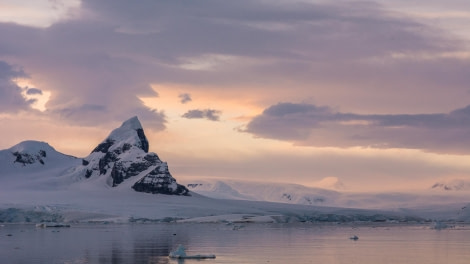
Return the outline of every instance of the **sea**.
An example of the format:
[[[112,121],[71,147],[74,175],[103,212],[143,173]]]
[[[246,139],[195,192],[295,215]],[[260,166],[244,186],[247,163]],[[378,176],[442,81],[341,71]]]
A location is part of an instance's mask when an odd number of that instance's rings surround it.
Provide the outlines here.
[[[26,224],[0,224],[0,263],[10,264],[23,263],[107,263],[156,263],[160,264],[181,263],[213,264],[218,263],[267,263],[271,264],[300,263],[312,263],[333,264],[337,263],[386,264],[406,263],[415,264],[466,264],[470,263],[470,226],[457,224],[439,230],[433,229],[427,224],[399,224],[350,223],[346,224],[332,223],[325,224],[313,223],[266,224],[256,223],[177,223],[125,224],[88,223],[84,224],[73,224],[69,227],[53,228],[42,228]],[[172,259],[167,256],[180,245],[184,245],[187,255],[203,255],[214,254],[216,259]]]

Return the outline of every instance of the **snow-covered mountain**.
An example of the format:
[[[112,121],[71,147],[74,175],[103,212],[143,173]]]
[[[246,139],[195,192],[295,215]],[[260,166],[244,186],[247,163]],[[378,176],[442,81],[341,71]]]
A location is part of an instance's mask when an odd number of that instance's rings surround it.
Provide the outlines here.
[[[149,144],[142,127],[137,117],[133,117],[123,123],[120,127],[113,130],[108,137],[99,144],[87,157],[80,159],[60,153],[46,143],[34,141],[25,141],[9,149],[0,151],[0,168],[1,174],[17,179],[21,184],[28,184],[17,177],[26,177],[33,175],[42,175],[38,179],[64,188],[78,182],[112,187],[131,188],[137,192],[156,193],[180,195],[188,195],[190,191],[185,187],[177,183],[170,173],[166,162],[161,161],[157,154],[149,151]]]
[[[186,186],[192,191],[208,197],[223,199],[231,199],[244,200],[263,201],[295,204],[331,206],[335,204],[337,199],[340,195],[338,192],[324,189],[310,187],[294,184],[257,182],[228,180],[206,180],[193,181]]]
[[[55,188],[59,185],[71,184],[73,180],[66,176],[68,170],[79,164],[80,159],[59,152],[45,142],[33,141],[24,141],[8,149],[0,151],[0,180],[2,185],[8,185],[10,189],[26,189],[30,188],[39,189],[48,189]]]
[[[316,206],[323,206],[347,208],[356,208],[379,209],[387,208],[392,209],[416,207],[425,207],[430,205],[439,206],[469,201],[468,196],[464,193],[430,192],[425,190],[421,191],[407,192],[389,192],[383,193],[377,192],[366,193],[342,192],[294,184],[281,183],[259,182],[237,180],[217,179],[195,179],[185,183],[188,188],[193,192],[209,197],[219,199],[226,199],[245,200]]]
[[[157,154],[149,151],[149,143],[140,122],[137,117],[133,117],[111,132],[109,136],[103,141],[86,157],[82,159],[82,164],[74,169],[72,176],[77,179],[101,180],[111,187],[116,187],[120,185],[129,186],[136,191],[140,192],[184,195],[188,195],[188,189],[177,183],[170,173],[166,162],[161,161]]]
[[[69,163],[77,158],[63,154],[57,151],[47,143],[36,141],[24,141],[6,150],[0,150],[0,163],[3,174],[44,169],[53,167],[63,163]]]
[[[451,179],[453,180],[442,181],[436,182],[431,188],[435,190],[448,191],[449,191],[470,192],[470,182],[469,180],[457,179]]]

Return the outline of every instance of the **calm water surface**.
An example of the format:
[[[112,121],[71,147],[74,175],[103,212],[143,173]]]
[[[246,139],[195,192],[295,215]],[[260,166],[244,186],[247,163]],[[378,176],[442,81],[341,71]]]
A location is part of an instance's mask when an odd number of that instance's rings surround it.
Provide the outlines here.
[[[200,264],[225,263],[357,263],[365,264],[410,263],[416,264],[470,263],[470,228],[463,226],[438,231],[430,229],[426,226],[387,226],[377,227],[306,224],[252,224],[236,225],[214,224],[116,224],[109,225],[98,224],[81,224],[66,228],[51,228],[41,229],[31,225],[5,225],[0,228],[0,263],[176,263],[196,263]],[[168,253],[182,243],[187,249],[188,254],[216,254],[217,259],[180,261],[168,259]],[[360,239],[356,241],[348,239],[353,235],[357,235]]]

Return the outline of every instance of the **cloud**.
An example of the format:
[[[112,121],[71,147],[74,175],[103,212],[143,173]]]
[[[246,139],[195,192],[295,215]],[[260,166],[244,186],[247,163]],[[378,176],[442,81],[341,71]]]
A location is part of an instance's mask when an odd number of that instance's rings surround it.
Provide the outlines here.
[[[80,6],[80,0],[63,0],[59,1],[55,0],[39,0],[31,1],[27,3],[20,1],[14,1],[6,3],[2,3],[2,7],[0,10],[0,22],[11,22],[32,27],[39,27],[46,28],[55,23],[68,18],[72,15],[73,11]]]
[[[196,109],[194,110],[190,110],[181,116],[188,119],[205,119],[213,121],[219,121],[220,117],[221,111],[210,109],[198,110],[200,109]]]
[[[106,48],[97,44],[94,50],[91,43],[79,43],[81,37],[99,38],[100,33],[106,34],[105,31],[99,31],[96,36],[91,26],[82,21],[69,21],[58,25],[54,25],[46,29],[36,29],[0,23],[0,31],[13,32],[10,36],[16,36],[16,41],[6,41],[0,40],[0,54],[14,54],[15,60],[26,69],[41,80],[41,86],[36,89],[51,91],[51,96],[47,104],[47,110],[43,113],[53,119],[72,124],[91,126],[98,126],[122,121],[136,115],[150,128],[157,131],[165,129],[165,116],[161,109],[151,108],[144,105],[138,96],[157,97],[158,95],[150,86],[151,80],[148,65],[143,65],[121,58],[116,58],[107,53]],[[24,43],[15,46],[14,42],[23,40],[29,35],[33,38],[37,37],[37,33],[52,43],[48,45],[36,45],[37,52],[30,56],[25,56],[21,54],[28,54],[34,47]],[[54,46],[55,41],[64,41],[68,44]],[[76,30],[85,32],[74,33],[67,37],[66,32],[73,32]],[[45,65],[44,61],[49,61]]]
[[[47,110],[46,113],[63,121],[69,122],[73,119],[73,124],[83,126],[107,126],[111,123],[116,122],[121,122],[131,117],[130,114],[138,116],[141,121],[146,124],[147,127],[155,131],[164,130],[166,122],[166,117],[164,113],[156,110],[138,106],[134,108],[129,108],[126,106],[122,111],[116,111],[116,106],[109,107],[108,105],[100,104],[83,104],[79,105],[71,106],[63,108],[56,108],[52,110]]]
[[[14,81],[15,78],[27,78],[27,75],[21,68],[15,67],[3,61],[0,61],[0,112],[16,112],[20,110],[31,110],[30,105],[35,101],[26,99],[21,95],[22,89]]]
[[[27,88],[26,93],[28,95],[41,95],[43,94],[42,90],[35,88]]]
[[[191,95],[188,93],[182,93],[184,94],[180,94],[178,97],[180,98],[180,102],[183,104],[187,103],[188,102],[192,101]]]
[[[448,113],[416,114],[390,114],[386,115],[376,114],[360,114],[339,112],[330,107],[323,106],[319,107],[313,104],[279,103],[265,109],[262,113],[251,120],[247,125],[245,131],[259,137],[289,141],[297,144],[314,146],[393,148],[401,148],[420,149],[433,152],[456,153],[470,153],[470,106],[452,111]]]
[[[122,0],[110,1],[83,0],[76,14],[69,19],[57,21],[46,28],[35,28],[0,22],[0,55],[25,69],[41,82],[39,89],[52,92],[48,104],[49,113],[63,113],[63,109],[75,109],[75,114],[61,117],[69,122],[84,122],[83,118],[88,118],[87,124],[97,125],[139,113],[151,117],[156,129],[165,129],[164,114],[154,115],[165,110],[156,105],[154,109],[147,108],[138,96],[157,96],[149,84],[167,83],[191,85],[191,89],[198,89],[222,93],[221,86],[227,91],[236,88],[238,93],[248,97],[262,97],[263,102],[278,102],[280,97],[289,96],[288,100],[313,97],[328,104],[340,101],[341,106],[374,109],[384,107],[393,108],[397,105],[410,108],[439,104],[445,106],[470,100],[470,95],[467,91],[470,80],[470,66],[468,61],[457,57],[437,56],[431,59],[410,56],[414,54],[459,54],[465,46],[463,42],[447,33],[373,3],[323,3],[251,1],[243,0],[227,3],[211,0],[181,4],[174,1],[141,1],[137,4]],[[90,110],[79,106],[86,105],[103,105],[111,116],[86,114]],[[416,102],[414,96],[426,92],[429,100]],[[193,70],[197,67],[210,70]],[[290,90],[284,89],[287,82]]]

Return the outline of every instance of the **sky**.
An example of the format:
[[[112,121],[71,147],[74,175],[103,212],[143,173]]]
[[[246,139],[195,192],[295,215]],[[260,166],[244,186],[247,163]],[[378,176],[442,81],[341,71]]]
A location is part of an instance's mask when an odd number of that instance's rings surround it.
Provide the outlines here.
[[[278,0],[202,1],[44,0],[0,0],[0,149],[6,149],[24,140],[46,141],[61,152],[83,158],[116,127],[130,117],[138,116],[150,142],[150,149],[169,163],[170,171],[177,180],[189,181],[208,177],[290,183],[325,187],[340,186],[347,191],[372,191],[426,189],[437,181],[470,178],[470,28],[470,3],[466,0],[386,0],[364,1]]]

